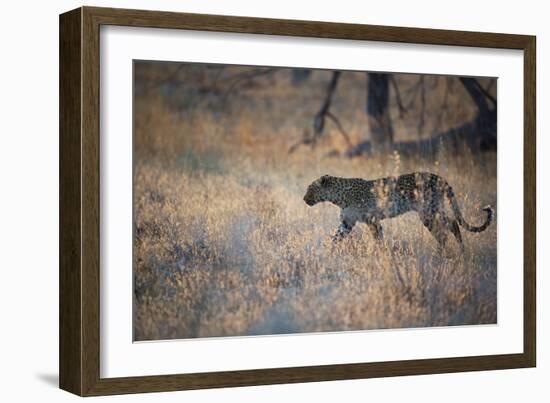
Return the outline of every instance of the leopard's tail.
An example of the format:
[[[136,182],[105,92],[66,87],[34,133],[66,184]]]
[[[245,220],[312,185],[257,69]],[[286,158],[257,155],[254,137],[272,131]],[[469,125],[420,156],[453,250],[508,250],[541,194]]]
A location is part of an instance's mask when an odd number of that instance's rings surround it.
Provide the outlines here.
[[[461,212],[457,202],[456,198],[452,189],[448,184],[446,187],[446,195],[450,202],[457,221],[462,227],[468,231],[473,232],[481,232],[485,230],[490,224],[493,218],[494,212],[489,204],[481,209],[486,212],[487,216],[486,221],[482,225],[478,226],[473,226],[466,222]]]

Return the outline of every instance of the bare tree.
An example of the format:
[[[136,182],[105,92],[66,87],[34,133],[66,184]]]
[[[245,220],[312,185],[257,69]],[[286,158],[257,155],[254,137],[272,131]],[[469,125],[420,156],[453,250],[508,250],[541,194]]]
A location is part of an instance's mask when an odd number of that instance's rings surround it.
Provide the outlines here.
[[[289,153],[293,152],[301,145],[305,145],[309,144],[314,146],[320,136],[324,133],[326,118],[329,118],[335,125],[344,138],[348,146],[349,147],[353,147],[348,134],[343,127],[339,120],[330,110],[333,98],[341,73],[340,71],[334,71],[330,81],[326,89],[325,96],[322,106],[315,116],[313,122],[313,135],[311,135],[309,130],[304,130],[303,138],[289,148]]]
[[[436,133],[430,138],[411,141],[392,142],[392,149],[404,154],[418,154],[428,157],[434,157],[442,147],[456,151],[465,146],[474,151],[483,151],[496,150],[497,144],[496,116],[497,112],[497,100],[474,78],[461,76],[460,81],[470,96],[477,108],[477,113],[473,120],[448,130]],[[345,155],[349,157],[354,157],[359,155],[378,151],[376,146],[379,141],[373,136],[371,140],[364,141],[348,149]],[[420,91],[421,99],[421,113],[419,127],[423,127],[423,117],[425,106],[425,94],[424,81],[421,79],[416,87],[411,103],[416,99],[416,90]],[[398,106],[405,112],[411,105],[406,107],[402,105],[401,99],[397,99]],[[395,97],[400,97],[398,89]],[[442,108],[447,108],[446,101]]]

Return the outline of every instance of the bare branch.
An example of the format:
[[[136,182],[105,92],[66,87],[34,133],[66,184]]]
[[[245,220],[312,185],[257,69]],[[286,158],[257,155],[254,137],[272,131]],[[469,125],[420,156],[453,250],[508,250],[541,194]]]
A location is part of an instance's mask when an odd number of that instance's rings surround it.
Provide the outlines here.
[[[325,122],[325,118],[331,106],[332,98],[339,80],[341,72],[337,71],[334,71],[330,82],[327,88],[326,92],[325,99],[319,111],[316,115],[314,119],[314,137],[317,137],[321,135],[324,129]]]
[[[417,82],[408,92],[413,94],[412,95],[408,103],[405,107],[406,110],[410,110],[413,106],[420,89],[421,83],[421,77]]]
[[[309,130],[306,128],[303,135],[302,139],[300,140],[289,148],[289,154],[294,152],[300,145],[310,145],[314,146],[317,140],[318,136],[316,135],[311,135]],[[350,139],[349,135],[342,126],[340,121],[334,114],[329,111],[325,112],[325,116],[331,120],[335,125],[344,138],[345,141],[348,148],[352,148],[352,143]]]
[[[257,77],[271,74],[278,70],[278,68],[268,68],[266,69],[253,69],[253,70],[237,74],[234,76],[227,79],[226,81],[233,80],[224,94],[224,99],[226,99],[231,92],[239,85],[243,82],[251,80]]]
[[[488,113],[489,107],[487,103],[485,94],[482,92],[484,91],[477,80],[475,78],[467,77],[460,77],[459,79],[462,84],[470,96],[472,100],[478,108],[478,112],[482,115]]]
[[[491,91],[493,87],[496,82],[497,81],[493,79],[489,81],[489,84],[488,84],[486,89],[484,90],[489,93],[491,92],[489,91]]]
[[[419,82],[420,88],[420,97],[421,105],[420,116],[419,121],[417,127],[417,132],[419,136],[422,132],[424,128],[425,124],[425,119],[426,99],[426,95],[425,82],[424,75],[422,75]]]
[[[474,83],[483,94],[486,97],[491,101],[494,107],[496,107],[497,103],[496,99],[489,93],[489,90],[491,86],[491,84],[489,85],[488,89],[483,88],[479,82],[478,80],[474,79]],[[494,82],[494,80],[491,80],[491,83]]]
[[[390,80],[395,93],[397,105],[399,110],[399,115],[402,120],[407,112],[406,108],[403,105],[399,89],[394,75],[391,75]]]
[[[344,130],[339,120],[335,115],[328,111],[327,110],[326,115],[326,116],[332,120],[344,138],[346,142],[348,147],[352,146],[348,133]]]
[[[332,100],[341,72],[334,70],[331,80],[328,84],[324,101],[319,111],[314,117],[313,128],[314,130],[313,135],[310,135],[309,130],[305,129],[303,138],[289,149],[289,153],[294,152],[299,146],[303,144],[305,145],[310,144],[314,147],[318,138],[321,136],[324,130],[326,117],[330,118],[336,125],[338,129],[345,139],[349,147],[351,144],[348,134],[343,128],[338,119],[329,111]]]
[[[303,145],[307,145],[309,144],[313,146],[315,143],[315,136],[311,136],[310,131],[306,128],[305,130],[304,128],[302,139],[301,139],[290,147],[288,151],[289,154],[293,153],[299,146]]]
[[[433,133],[436,133],[440,131],[443,119],[445,115],[448,111],[448,100],[449,94],[452,90],[452,77],[446,77],[445,81],[444,94],[442,103],[436,118],[434,126]]]
[[[171,82],[175,80],[175,79],[179,74],[185,67],[189,66],[189,64],[179,64],[176,69],[167,76],[159,80],[154,81],[149,84],[146,88],[145,90],[147,91],[151,90],[156,87],[159,87],[163,85]]]

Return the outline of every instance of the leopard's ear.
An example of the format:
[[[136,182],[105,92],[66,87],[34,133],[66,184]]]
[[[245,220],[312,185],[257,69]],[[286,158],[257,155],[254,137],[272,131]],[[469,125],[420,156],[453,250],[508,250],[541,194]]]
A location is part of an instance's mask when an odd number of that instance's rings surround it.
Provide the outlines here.
[[[330,177],[330,175],[324,175],[320,178],[320,182],[322,186],[324,186],[328,185]]]

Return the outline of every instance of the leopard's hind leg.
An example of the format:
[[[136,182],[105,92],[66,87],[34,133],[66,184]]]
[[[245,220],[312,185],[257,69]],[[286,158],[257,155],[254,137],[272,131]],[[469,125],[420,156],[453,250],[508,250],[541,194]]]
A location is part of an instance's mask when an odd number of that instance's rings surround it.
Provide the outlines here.
[[[448,237],[448,228],[445,221],[444,217],[437,214],[433,214],[432,212],[426,212],[419,214],[420,218],[425,227],[427,228],[438,243],[438,253],[442,255],[445,249]]]
[[[463,254],[465,253],[465,249],[463,241],[461,234],[459,225],[457,221],[453,219],[447,219],[447,226],[448,228],[454,236],[458,243],[460,247],[461,253]]]

